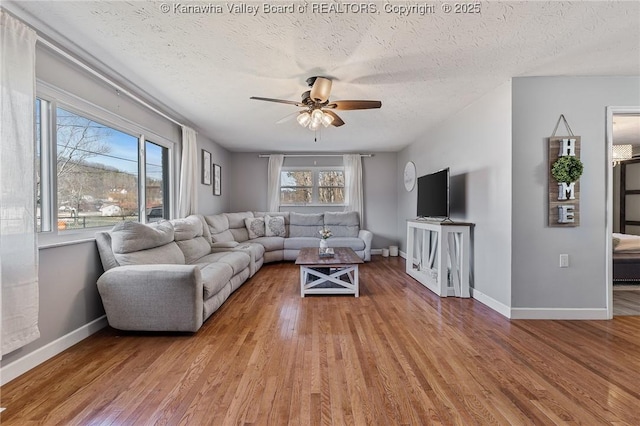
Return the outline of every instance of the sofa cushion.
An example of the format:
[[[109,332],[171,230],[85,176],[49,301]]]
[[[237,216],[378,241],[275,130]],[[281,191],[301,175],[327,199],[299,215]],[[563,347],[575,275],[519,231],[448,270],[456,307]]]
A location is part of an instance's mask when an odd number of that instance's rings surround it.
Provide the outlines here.
[[[286,237],[286,232],[284,218],[281,216],[272,216],[267,215],[264,217],[265,227],[265,237]]]
[[[174,228],[175,234],[175,240],[178,246],[183,253],[187,264],[195,263],[199,259],[211,252],[211,246],[207,238],[203,237],[204,227],[202,221],[198,216],[192,215],[186,218],[174,219],[170,221]]]
[[[281,250],[284,248],[284,244],[285,238],[281,237],[262,237],[252,240],[252,242],[261,244],[265,248],[265,252],[268,252]]]
[[[330,229],[334,237],[357,237],[360,229],[359,214],[353,210],[349,212],[328,212],[324,213],[324,224],[326,228]]]
[[[295,237],[291,238],[285,239],[284,246],[285,249],[293,249],[298,250],[302,248],[309,247],[319,247],[320,242],[320,238],[312,237]]]
[[[265,236],[265,223],[264,218],[246,218],[244,221],[249,235],[249,239],[253,239]]]
[[[174,241],[174,229],[172,225],[169,221],[163,220],[149,225],[136,222],[126,221],[116,224],[110,232],[113,252],[120,254],[129,253],[159,247]]]
[[[126,253],[114,253],[114,257],[120,266],[131,265],[158,264],[185,264],[185,258],[183,253],[175,242],[172,241],[168,244],[148,249]]]
[[[171,220],[170,222],[173,226],[174,230],[174,237],[175,241],[180,241],[192,239],[199,236],[203,236],[203,225],[200,219],[196,216],[191,215],[185,218]]]
[[[304,214],[292,212],[291,211],[290,216],[289,237],[319,237],[319,232],[324,226],[323,213],[315,214]]]
[[[212,249],[213,248],[221,248],[219,249],[226,248],[234,248],[241,244],[235,241],[228,241],[226,242],[215,242],[211,244]]]
[[[198,263],[201,258],[205,256],[211,252],[211,245],[204,237],[200,236],[187,240],[179,241],[175,242],[183,253],[187,264],[191,264]]]
[[[218,262],[214,262],[201,266],[201,273],[203,282],[204,294],[204,299],[206,300],[220,291],[229,281],[233,275],[233,270],[231,266],[225,263]]]
[[[233,270],[233,274],[235,275],[241,272],[248,267],[251,260],[250,255],[246,253],[240,251],[224,252],[224,256],[219,259],[218,262],[228,264]]]
[[[229,230],[233,236],[234,240],[240,242],[245,241],[249,239],[249,235],[245,223],[245,219],[254,217],[252,212],[248,211],[249,212],[229,213],[223,213],[227,216],[229,224]]]
[[[211,235],[212,242],[222,242],[235,241],[233,234],[229,230],[229,224],[228,217],[224,214],[220,214],[216,215],[210,215],[204,216],[205,221],[209,228]]]

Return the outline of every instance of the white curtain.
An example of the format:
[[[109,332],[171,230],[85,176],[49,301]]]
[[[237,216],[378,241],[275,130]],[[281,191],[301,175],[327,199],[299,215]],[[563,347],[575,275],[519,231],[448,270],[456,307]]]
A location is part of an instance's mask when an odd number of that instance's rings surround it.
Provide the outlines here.
[[[38,286],[38,254],[35,230],[35,162],[34,139],[35,67],[35,48],[37,36],[33,30],[11,16],[0,8],[1,77],[0,128],[0,267],[1,353],[6,354],[23,346],[39,337],[38,322],[39,299]]]
[[[193,214],[197,213],[197,208],[198,170],[198,158],[196,136],[196,131],[183,125],[182,130],[182,150],[178,214],[178,218],[183,218]]]
[[[346,211],[358,211],[360,218],[360,222],[361,228],[365,228],[364,216],[363,212],[364,208],[363,198],[363,188],[362,173],[361,156],[358,154],[347,154],[343,156],[343,160],[345,175],[345,197]]]
[[[280,154],[273,154],[269,156],[268,175],[268,182],[267,195],[268,201],[267,211],[271,212],[275,212],[279,211],[280,205],[280,175],[284,159],[284,155]]]

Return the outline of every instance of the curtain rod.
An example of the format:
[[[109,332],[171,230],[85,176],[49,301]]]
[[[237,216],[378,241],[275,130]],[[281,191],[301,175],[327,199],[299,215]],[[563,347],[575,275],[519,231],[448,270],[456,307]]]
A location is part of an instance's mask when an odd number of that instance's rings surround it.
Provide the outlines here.
[[[341,157],[344,155],[342,154],[284,154],[284,157]],[[270,158],[271,154],[259,154],[258,157],[261,158]],[[373,154],[358,154],[362,157],[373,157]]]
[[[39,35],[38,35],[36,40],[46,46],[91,74],[116,89],[120,93],[124,94],[148,109],[179,126],[186,127],[185,125],[179,122],[132,93],[104,75],[92,68],[82,61]]]

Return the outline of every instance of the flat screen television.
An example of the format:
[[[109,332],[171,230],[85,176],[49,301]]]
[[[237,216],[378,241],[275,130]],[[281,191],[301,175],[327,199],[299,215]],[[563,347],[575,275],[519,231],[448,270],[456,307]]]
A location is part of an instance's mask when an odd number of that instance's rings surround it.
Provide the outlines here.
[[[425,175],[418,178],[417,183],[417,214],[419,218],[439,218],[448,219],[450,214],[449,179],[449,167],[437,172]]]

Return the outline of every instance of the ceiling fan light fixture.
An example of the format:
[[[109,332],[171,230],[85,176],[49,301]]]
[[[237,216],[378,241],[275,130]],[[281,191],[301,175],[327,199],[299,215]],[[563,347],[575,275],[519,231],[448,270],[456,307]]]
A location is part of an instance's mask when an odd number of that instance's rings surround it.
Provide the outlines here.
[[[325,126],[323,127],[328,127],[334,121],[334,117],[326,113],[323,113],[322,122],[322,124]]]
[[[310,130],[315,131],[319,129],[321,125],[321,121],[316,121],[312,120],[308,127],[309,127]]]
[[[322,120],[324,114],[323,114],[322,110],[318,109],[314,109],[312,113],[311,114],[311,121],[320,123]]]
[[[311,116],[308,112],[304,111],[299,114],[296,118],[298,122],[301,126],[306,127],[310,124],[311,120]]]

